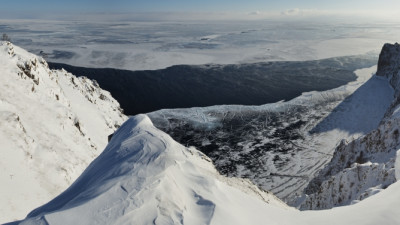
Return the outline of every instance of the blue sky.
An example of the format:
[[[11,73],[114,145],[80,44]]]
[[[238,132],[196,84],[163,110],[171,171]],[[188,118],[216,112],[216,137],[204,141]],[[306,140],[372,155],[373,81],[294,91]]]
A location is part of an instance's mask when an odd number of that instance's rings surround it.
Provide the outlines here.
[[[52,19],[67,20],[74,19],[97,20],[101,19],[110,20],[152,20],[156,21],[171,20],[236,20],[281,19],[292,19],[307,18],[312,20],[340,18],[342,20],[348,20],[352,21],[356,18],[364,20],[377,19],[386,21],[388,20],[396,22],[400,20],[400,0],[289,0],[67,0],[0,0],[0,19]]]
[[[109,12],[116,12],[120,11],[124,12],[167,11],[209,11],[213,12],[220,11],[231,11],[235,12],[244,11],[281,11],[295,8],[306,9],[346,11],[357,10],[390,10],[396,8],[400,8],[400,0],[329,0],[330,1],[322,0],[195,0],[103,0],[18,0],[2,0],[0,7],[0,11],[46,11],[50,10],[57,11],[64,11]]]

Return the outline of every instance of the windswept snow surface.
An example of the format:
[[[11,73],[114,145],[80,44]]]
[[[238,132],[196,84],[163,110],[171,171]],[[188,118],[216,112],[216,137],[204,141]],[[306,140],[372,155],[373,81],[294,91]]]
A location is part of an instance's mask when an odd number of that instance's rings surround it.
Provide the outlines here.
[[[195,146],[209,156],[214,162],[218,170],[223,174],[230,176],[249,178],[261,188],[272,192],[289,204],[295,206],[299,205],[298,199],[309,182],[330,160],[338,143],[343,139],[351,140],[369,132],[377,127],[393,99],[393,90],[386,78],[375,76],[376,66],[355,71],[359,79],[346,85],[328,91],[304,93],[300,96],[288,102],[281,102],[259,106],[217,106],[202,108],[180,109],[165,109],[148,114],[156,126],[169,134],[181,144]]]
[[[31,212],[22,224],[74,225],[79,224],[223,224],[262,224],[264,217],[260,217],[264,212],[283,211],[293,211],[282,202],[271,194],[261,191],[249,182],[245,180],[223,177],[217,173],[209,158],[200,152],[191,148],[186,148],[173,140],[170,136],[155,128],[148,117],[144,115],[139,115],[129,119],[114,135],[110,143],[101,155],[95,160],[90,165],[71,187],[49,203]]]
[[[121,112],[118,104],[109,93],[100,89],[97,84],[86,78],[78,78],[65,71],[49,70],[46,61],[8,42],[0,42],[0,146],[0,223],[22,218],[33,208],[45,203],[67,188],[81,173],[93,159],[101,153],[107,143],[107,136],[116,130],[126,118]]]
[[[330,210],[301,212],[286,206],[270,194],[262,192],[244,180],[224,178],[218,174],[207,157],[195,149],[191,148],[186,148],[174,141],[171,137],[154,127],[148,117],[143,115],[139,115],[129,119],[115,134],[104,152],[95,160],[91,164],[70,188],[49,203],[31,212],[24,221],[15,222],[10,224],[32,225],[43,224],[49,225],[104,224],[120,225],[125,224],[227,224],[231,225],[240,224],[277,224],[290,225],[351,224],[355,225],[380,224],[400,224],[398,213],[400,209],[400,187],[398,182],[384,191],[356,205],[337,208]]]

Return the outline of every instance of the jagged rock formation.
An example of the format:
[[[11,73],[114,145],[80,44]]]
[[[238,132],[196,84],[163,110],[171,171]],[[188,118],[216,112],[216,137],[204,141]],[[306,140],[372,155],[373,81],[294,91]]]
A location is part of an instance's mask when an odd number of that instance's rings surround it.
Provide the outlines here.
[[[386,77],[389,81],[393,88],[397,90],[400,90],[400,73],[399,75],[400,69],[400,47],[399,43],[391,44],[386,43],[383,47],[379,56],[377,75],[380,76]]]
[[[349,142],[342,141],[336,150],[331,162],[320,172],[318,177],[312,181],[306,190],[308,197],[301,207],[303,209],[324,209],[351,204],[364,199],[384,189],[396,181],[395,170],[395,163],[396,153],[400,146],[399,134],[400,120],[396,119],[381,124],[379,128],[360,138]]]
[[[97,83],[84,77],[78,78],[63,70],[50,70],[45,60],[27,52],[9,42],[0,42],[0,142],[2,146],[0,152],[0,167],[1,171],[0,178],[1,187],[0,222],[23,218],[30,209],[48,201],[71,184],[90,162],[103,150],[107,143],[107,136],[119,127],[126,118],[122,113],[118,103],[112,97],[109,93],[100,89]]]
[[[387,111],[378,128],[366,135],[350,142],[342,141],[335,151],[335,153],[331,161],[308,186],[305,192],[308,195],[301,206],[302,209],[325,209],[354,203],[379,192],[398,180],[396,162],[397,152],[400,147],[399,131],[400,129],[400,120],[399,116],[400,98],[399,94],[400,86],[400,46],[397,44],[385,44],[379,58],[377,76],[383,77],[387,79],[394,90],[394,99]]]

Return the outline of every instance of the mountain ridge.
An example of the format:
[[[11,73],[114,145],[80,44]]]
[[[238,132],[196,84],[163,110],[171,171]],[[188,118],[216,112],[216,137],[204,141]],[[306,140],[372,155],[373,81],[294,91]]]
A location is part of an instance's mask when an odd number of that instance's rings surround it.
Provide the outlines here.
[[[217,173],[209,158],[197,150],[183,147],[166,134],[155,128],[148,117],[144,115],[138,115],[125,122],[115,134],[108,146],[98,158],[94,160],[73,185],[56,198],[45,205],[32,211],[22,224],[42,223],[49,224],[87,224],[91,223],[102,224],[128,224],[133,222],[139,224],[210,224],[211,219],[228,216],[222,211],[227,201],[234,205],[227,208],[236,210],[239,202],[231,203],[239,198],[264,208],[273,207],[280,207],[289,209],[285,204],[269,193],[263,192],[247,181],[235,178],[225,178]],[[230,215],[237,225],[240,215]],[[246,210],[247,215],[252,213]],[[225,182],[229,180],[230,186]],[[81,212],[86,212],[76,217]],[[254,217],[254,221],[260,220]]]
[[[72,183],[89,163],[94,159],[107,144],[107,136],[119,127],[126,118],[122,113],[118,103],[111,97],[110,93],[100,89],[97,83],[84,77],[78,78],[63,70],[50,70],[46,61],[8,42],[0,42],[0,68],[2,81],[0,85],[0,143],[2,143],[0,167],[3,171],[0,175],[0,181],[2,185],[0,211],[0,221],[22,218],[32,208],[44,203],[54,197]]]
[[[400,137],[396,105],[394,113],[382,119],[384,112],[379,111],[369,122],[373,126],[379,117],[382,121],[377,129],[365,130],[366,134],[357,131],[351,136],[347,133],[341,133],[334,137],[327,137],[326,141],[339,137],[353,137],[355,140],[342,141],[335,150],[332,160],[318,175],[323,177],[318,194],[310,193],[303,203],[312,202],[312,206],[321,202],[316,208],[335,206],[334,198],[340,198],[334,190],[348,195],[347,187],[353,188],[356,193],[351,192],[349,201],[364,199],[364,194],[375,195],[354,205],[336,208],[331,210],[301,212],[286,205],[269,192],[262,191],[245,179],[223,177],[218,173],[208,157],[193,147],[185,147],[172,139],[169,135],[157,129],[147,115],[138,115],[130,118],[118,129],[105,149],[85,170],[68,189],[46,204],[34,210],[23,220],[8,223],[26,225],[91,224],[254,224],[273,223],[307,225],[326,223],[335,224],[399,224],[400,219],[397,215],[400,205],[396,199],[400,194],[399,183],[392,178],[399,178],[400,166],[396,156]],[[74,76],[63,71],[49,71],[41,60],[24,60],[23,55],[32,56],[5,42],[0,59],[9,60],[10,56],[14,63],[0,65],[0,69],[7,72],[1,94],[11,98],[10,93],[22,92],[16,102],[36,110],[43,108],[44,117],[37,115],[36,121],[45,121],[56,126],[42,128],[36,124],[28,125],[25,117],[29,114],[1,98],[0,106],[2,110],[0,114],[6,122],[14,125],[1,130],[0,140],[14,149],[19,149],[12,145],[18,136],[7,133],[14,132],[18,135],[26,131],[29,136],[17,144],[29,146],[32,140],[48,140],[52,137],[40,136],[30,130],[31,126],[42,130],[62,128],[73,132],[73,140],[90,149],[91,139],[86,139],[96,127],[91,127],[98,122],[106,127],[101,133],[94,133],[99,140],[118,125],[118,121],[126,119],[108,93],[95,88],[96,84],[83,78],[75,80]],[[354,116],[356,105],[348,111],[340,111],[351,103],[362,103],[364,90],[346,98],[345,105],[338,105],[333,112],[337,115],[349,113]],[[99,104],[104,104],[105,108],[116,114],[111,118],[104,118],[100,111],[89,117],[97,117],[100,113],[102,120],[90,122],[82,112],[92,109]],[[373,76],[370,81],[380,87],[384,97],[393,97],[394,90],[388,88],[390,79]],[[62,151],[57,153],[58,142],[49,142],[57,147],[41,148],[50,152],[43,151],[41,155],[33,155],[33,159],[41,158],[50,162],[48,154],[64,156]],[[323,101],[326,96],[321,93],[307,93],[295,100],[307,106],[307,99],[320,96]],[[358,179],[360,183],[340,186],[340,181],[349,178]],[[39,100],[33,101],[21,101],[28,96],[39,96]],[[372,93],[363,100],[381,96]],[[206,117],[202,117],[209,126],[216,121],[206,121]],[[339,162],[341,166],[334,170],[330,169]],[[341,92],[345,97],[349,90],[345,88]],[[6,137],[11,137],[9,142],[4,141]],[[75,104],[77,100],[86,104]],[[46,170],[58,169],[50,166]],[[55,119],[48,115],[57,114]],[[282,109],[286,109],[285,104],[281,104]],[[383,179],[376,181],[376,176]],[[325,196],[333,197],[326,200]]]
[[[400,126],[400,120],[398,112],[400,105],[400,72],[400,47],[398,43],[392,44],[387,43],[383,47],[379,57],[378,65],[377,76],[387,79],[393,89],[393,95],[394,99],[388,108],[378,127],[359,139],[351,140],[347,141],[343,140],[336,149],[333,157],[331,161],[308,186],[304,192],[308,195],[305,201],[301,206],[302,209],[326,209],[338,206],[353,204],[366,198],[382,191],[399,179],[397,161],[397,153],[400,146],[399,132]]]

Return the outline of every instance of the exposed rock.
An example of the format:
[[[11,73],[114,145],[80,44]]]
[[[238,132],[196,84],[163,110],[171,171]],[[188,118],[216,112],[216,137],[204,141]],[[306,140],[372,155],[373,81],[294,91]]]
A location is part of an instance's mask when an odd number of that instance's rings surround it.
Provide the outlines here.
[[[396,95],[400,88],[399,82],[400,80],[400,46],[398,43],[392,44],[386,43],[383,47],[379,56],[378,67],[378,69],[376,75],[381,76],[387,77],[389,81],[392,86],[396,91]]]
[[[400,119],[394,119],[380,125],[379,128],[360,138],[347,143],[343,140],[338,146],[330,163],[320,172],[318,176],[311,181],[305,192],[308,195],[305,202],[301,205],[301,209],[327,209],[338,206],[348,205],[354,203],[381,191],[396,181],[395,170],[395,163],[396,153],[400,146],[399,132],[400,124]]]
[[[368,134],[350,142],[342,141],[338,146],[330,163],[313,179],[305,190],[306,197],[300,208],[303,209],[326,209],[355,203],[365,198],[377,193],[386,188],[397,180],[395,171],[396,155],[400,145],[399,135],[400,123],[400,45],[397,43],[393,44],[385,44],[383,47],[379,57],[378,68],[376,75],[387,78],[394,91],[394,99],[385,114],[378,128],[372,131]]]

